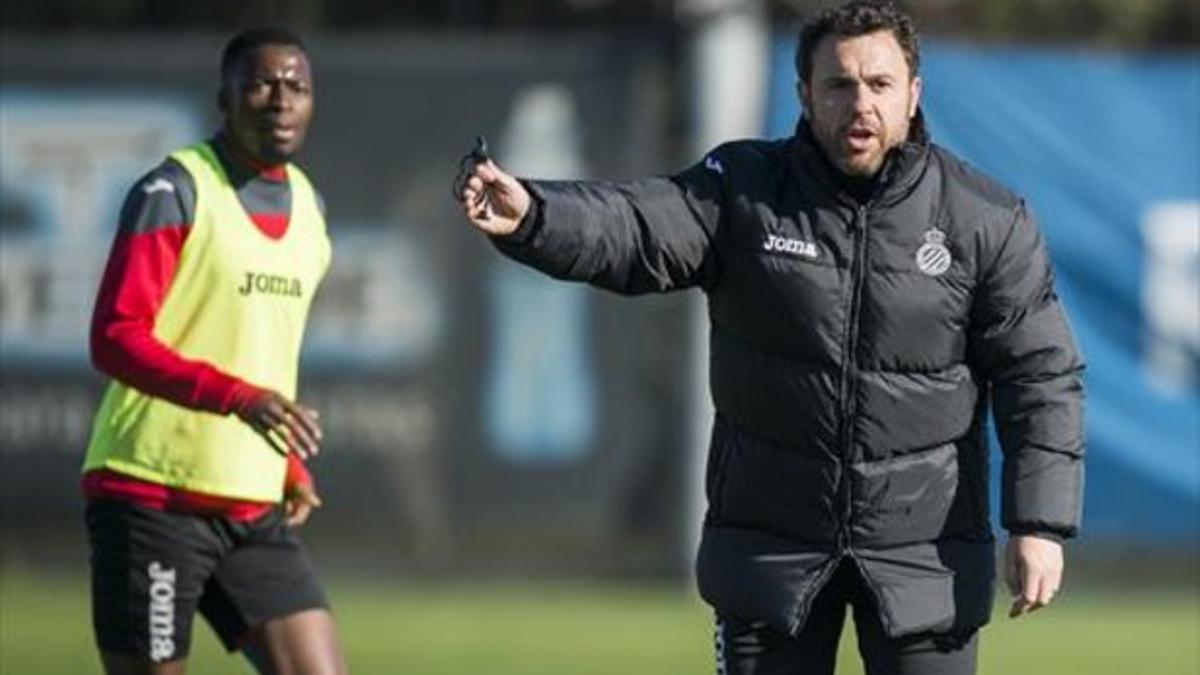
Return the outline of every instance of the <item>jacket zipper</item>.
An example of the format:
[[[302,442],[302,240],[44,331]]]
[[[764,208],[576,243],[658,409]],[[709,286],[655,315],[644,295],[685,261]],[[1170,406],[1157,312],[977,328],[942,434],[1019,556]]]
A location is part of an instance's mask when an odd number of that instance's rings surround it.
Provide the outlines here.
[[[856,409],[857,349],[860,311],[862,302],[861,298],[866,266],[866,248],[867,206],[859,205],[856,210],[855,222],[851,229],[854,240],[855,256],[851,263],[852,285],[848,305],[847,327],[844,334],[843,351],[843,364],[840,388],[842,407],[842,432],[840,498],[842,512],[839,519],[839,550],[844,553],[851,554],[852,496],[850,481],[850,468],[854,437],[853,430],[853,419]]]

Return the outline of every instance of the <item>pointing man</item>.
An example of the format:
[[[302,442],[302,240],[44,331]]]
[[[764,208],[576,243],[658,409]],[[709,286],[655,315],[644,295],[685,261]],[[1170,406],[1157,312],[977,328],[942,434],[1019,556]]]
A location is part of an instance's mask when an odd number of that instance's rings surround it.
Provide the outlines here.
[[[1041,236],[1026,202],[929,140],[920,113],[919,45],[910,19],[892,6],[858,1],[821,13],[803,28],[797,55],[799,90],[805,113],[791,139],[729,142],[680,175],[618,183],[517,180],[489,161],[475,165],[460,194],[466,218],[509,257],[553,275],[633,295],[698,287],[706,293],[711,327],[710,380],[716,409],[706,482],[708,507],[697,570],[701,593],[716,609],[719,671],[738,674],[831,673],[847,606],[854,612],[861,653],[869,674],[973,674],[979,628],[989,620],[994,577],[984,417],[990,407],[1003,448],[1002,523],[1009,533],[1006,560],[1014,617],[1047,605],[1062,583],[1062,541],[1078,532],[1082,486],[1082,365],[1057,296]]]

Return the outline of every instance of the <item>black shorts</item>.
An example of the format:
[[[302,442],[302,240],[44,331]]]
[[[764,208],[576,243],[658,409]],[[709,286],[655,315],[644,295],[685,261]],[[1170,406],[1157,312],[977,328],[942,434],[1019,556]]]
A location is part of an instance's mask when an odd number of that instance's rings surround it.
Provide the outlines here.
[[[149,509],[118,500],[89,499],[85,512],[90,548],[93,623],[97,644],[102,651],[122,653],[157,662],[178,659],[188,655],[193,617],[198,609],[230,652],[237,649],[249,629],[265,621],[328,605],[303,544],[287,523],[281,506],[257,520],[247,522]]]
[[[718,615],[714,633],[717,675],[832,675],[835,671],[837,652],[848,606],[852,607],[860,655],[868,675],[973,675],[976,671],[978,635],[923,634],[894,639],[886,635],[872,594],[852,563],[844,562],[813,601],[807,621],[800,633],[794,638],[771,628],[763,621]]]

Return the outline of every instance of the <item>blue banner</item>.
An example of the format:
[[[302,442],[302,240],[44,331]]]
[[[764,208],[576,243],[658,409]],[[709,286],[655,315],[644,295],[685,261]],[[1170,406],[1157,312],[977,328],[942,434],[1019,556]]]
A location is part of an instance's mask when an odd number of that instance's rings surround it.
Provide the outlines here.
[[[1020,48],[981,49],[942,43],[926,44],[922,55],[923,105],[933,138],[1027,198],[1038,216],[1055,264],[1057,283],[1087,361],[1087,481],[1083,532],[1085,541],[1194,541],[1200,529],[1200,60],[1196,55],[1133,55]],[[794,37],[786,36],[775,41],[766,133],[773,137],[790,135],[799,113],[793,65]]]

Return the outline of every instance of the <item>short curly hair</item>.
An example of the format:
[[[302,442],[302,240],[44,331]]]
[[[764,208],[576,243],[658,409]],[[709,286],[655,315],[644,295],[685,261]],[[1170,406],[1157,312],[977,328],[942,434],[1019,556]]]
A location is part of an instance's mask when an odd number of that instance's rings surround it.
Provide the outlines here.
[[[843,5],[822,11],[804,24],[800,31],[795,60],[796,71],[801,82],[808,84],[812,73],[812,55],[822,38],[828,35],[854,37],[885,30],[892,31],[905,57],[912,78],[918,74],[920,58],[918,38],[913,20],[892,3],[866,0],[854,0]]]
[[[307,49],[301,38],[295,33],[287,29],[276,27],[262,27],[242,30],[228,41],[223,51],[220,64],[221,84],[227,84],[231,82],[238,67],[246,56],[260,47],[271,45],[294,47],[307,55]]]

